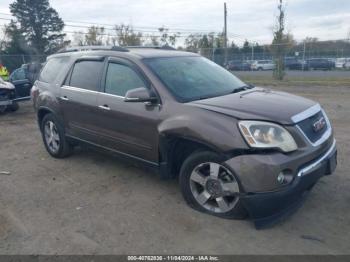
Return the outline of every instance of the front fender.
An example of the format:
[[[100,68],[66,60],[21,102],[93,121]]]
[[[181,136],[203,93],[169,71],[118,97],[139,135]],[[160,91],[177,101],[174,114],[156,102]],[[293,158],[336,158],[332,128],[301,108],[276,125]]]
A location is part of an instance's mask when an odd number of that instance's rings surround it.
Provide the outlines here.
[[[182,114],[167,119],[160,123],[158,127],[159,134],[163,136],[177,136],[203,144],[221,153],[225,153],[234,150],[239,149],[244,150],[248,149],[246,144],[241,135],[237,125],[237,120],[231,117],[213,112],[205,111],[205,113],[192,115],[193,114]]]

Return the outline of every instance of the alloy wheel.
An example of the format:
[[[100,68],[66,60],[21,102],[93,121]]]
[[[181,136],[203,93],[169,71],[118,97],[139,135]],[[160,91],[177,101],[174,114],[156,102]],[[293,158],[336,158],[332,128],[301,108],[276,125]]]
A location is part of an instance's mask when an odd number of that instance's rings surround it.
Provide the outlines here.
[[[60,138],[57,129],[56,125],[51,121],[47,121],[45,124],[44,129],[44,133],[45,141],[49,149],[52,153],[56,153],[59,151],[60,145]]]
[[[222,165],[214,162],[206,162],[208,163],[203,163],[194,168],[190,176],[190,186],[193,196],[200,205],[204,208],[215,213],[225,213],[231,211],[236,205],[239,199],[239,186],[232,172]]]

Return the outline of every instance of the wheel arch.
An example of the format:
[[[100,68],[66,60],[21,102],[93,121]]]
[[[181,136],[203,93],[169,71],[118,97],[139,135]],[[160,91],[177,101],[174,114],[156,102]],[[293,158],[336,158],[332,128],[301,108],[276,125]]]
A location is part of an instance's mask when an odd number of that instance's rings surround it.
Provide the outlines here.
[[[53,114],[62,124],[63,122],[63,121],[60,116],[56,111],[51,108],[45,106],[41,106],[38,108],[37,115],[37,119],[40,130],[41,128],[42,121],[47,114]]]
[[[208,143],[191,138],[173,134],[164,134],[160,135],[159,144],[160,171],[161,177],[166,178],[174,178],[178,176],[182,165],[185,160],[193,153],[197,151],[210,151],[224,156],[225,154],[220,150],[212,145]]]

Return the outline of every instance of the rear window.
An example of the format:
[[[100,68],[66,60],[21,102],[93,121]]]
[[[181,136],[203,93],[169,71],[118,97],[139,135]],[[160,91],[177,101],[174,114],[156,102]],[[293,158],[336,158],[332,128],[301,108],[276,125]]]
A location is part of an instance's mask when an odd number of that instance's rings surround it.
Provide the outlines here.
[[[101,72],[103,67],[103,62],[99,61],[80,61],[75,64],[72,73],[69,86],[90,90],[93,91],[99,91],[100,81]]]
[[[39,79],[40,81],[50,83],[54,81],[58,75],[58,73],[69,60],[69,57],[58,57],[56,58],[52,58],[48,60],[43,69],[40,75]]]

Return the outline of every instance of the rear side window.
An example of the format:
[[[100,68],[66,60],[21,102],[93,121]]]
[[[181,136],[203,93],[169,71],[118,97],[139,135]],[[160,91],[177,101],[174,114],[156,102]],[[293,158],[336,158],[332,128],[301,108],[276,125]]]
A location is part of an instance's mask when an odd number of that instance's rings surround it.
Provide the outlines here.
[[[125,97],[126,92],[132,89],[143,87],[145,87],[145,83],[143,81],[135,71],[129,67],[121,64],[110,63],[108,67],[106,78],[105,89],[106,93]]]
[[[48,60],[43,69],[40,75],[39,79],[40,81],[50,83],[54,81],[58,75],[58,73],[69,60],[69,57],[58,57],[56,58],[52,58]]]
[[[75,64],[72,73],[69,86],[90,90],[93,91],[99,91],[100,82],[100,78],[103,66],[103,62],[99,61],[80,61]]]
[[[11,76],[11,80],[13,81],[22,80],[26,79],[25,70],[22,68],[18,68],[20,69],[16,69]]]

